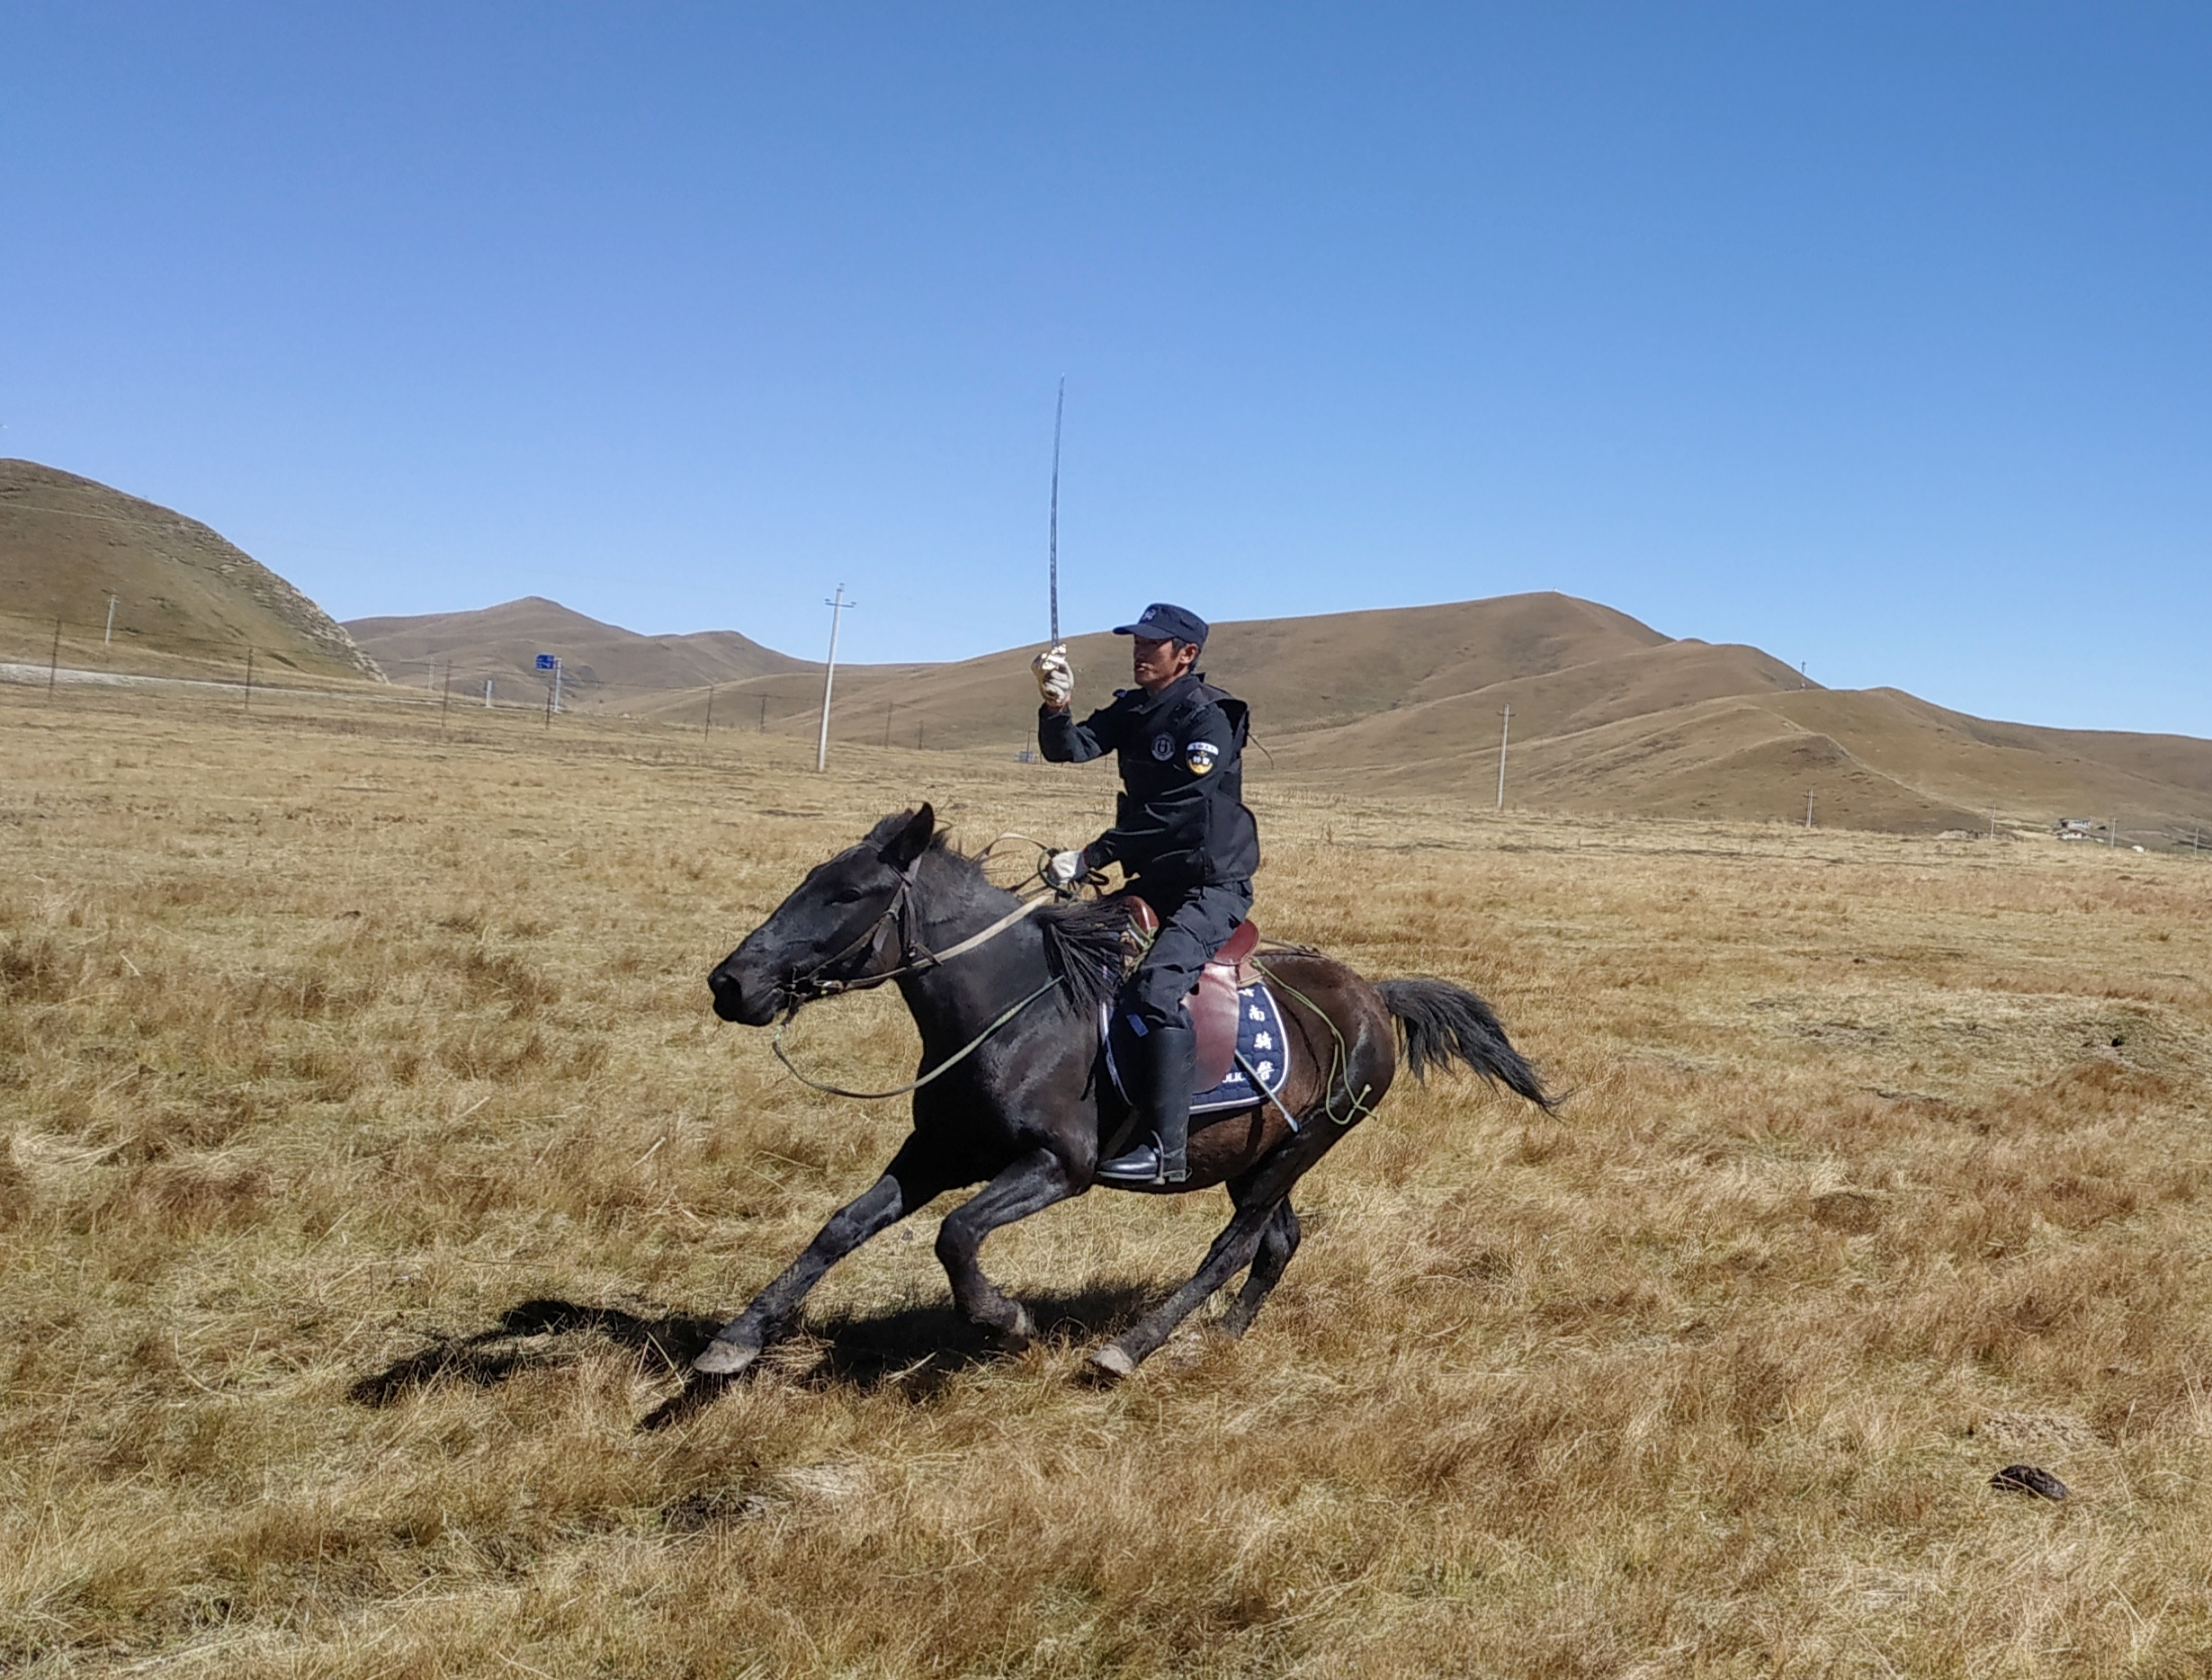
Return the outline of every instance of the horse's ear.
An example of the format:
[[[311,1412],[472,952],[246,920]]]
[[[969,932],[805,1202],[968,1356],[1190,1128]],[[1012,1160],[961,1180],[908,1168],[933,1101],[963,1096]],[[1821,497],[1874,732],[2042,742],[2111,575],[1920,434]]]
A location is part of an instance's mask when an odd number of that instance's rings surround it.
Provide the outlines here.
[[[909,869],[927,847],[935,833],[935,813],[931,804],[925,802],[882,849],[881,856],[892,868],[902,871]]]

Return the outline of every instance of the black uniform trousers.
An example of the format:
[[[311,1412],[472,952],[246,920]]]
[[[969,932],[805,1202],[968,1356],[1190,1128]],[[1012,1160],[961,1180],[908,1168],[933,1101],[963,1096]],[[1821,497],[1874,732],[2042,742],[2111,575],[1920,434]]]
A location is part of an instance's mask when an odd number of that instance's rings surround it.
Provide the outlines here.
[[[1249,881],[1190,887],[1169,893],[1140,879],[1133,889],[1160,916],[1160,928],[1133,974],[1124,982],[1120,999],[1124,1011],[1146,1028],[1184,1021],[1183,1000],[1196,983],[1202,968],[1227,942],[1252,908],[1253,896]]]

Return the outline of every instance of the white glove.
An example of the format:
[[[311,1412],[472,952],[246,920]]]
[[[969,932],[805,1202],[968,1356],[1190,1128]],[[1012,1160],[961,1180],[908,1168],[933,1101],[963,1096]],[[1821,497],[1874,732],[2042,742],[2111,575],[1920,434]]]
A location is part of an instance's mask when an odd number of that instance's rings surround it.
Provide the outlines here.
[[[1065,645],[1057,643],[1033,661],[1033,667],[1042,696],[1046,705],[1055,710],[1067,706],[1072,697],[1073,679]]]
[[[1045,865],[1044,877],[1048,884],[1056,889],[1064,889],[1071,886],[1087,872],[1082,850],[1070,850],[1053,854]]]

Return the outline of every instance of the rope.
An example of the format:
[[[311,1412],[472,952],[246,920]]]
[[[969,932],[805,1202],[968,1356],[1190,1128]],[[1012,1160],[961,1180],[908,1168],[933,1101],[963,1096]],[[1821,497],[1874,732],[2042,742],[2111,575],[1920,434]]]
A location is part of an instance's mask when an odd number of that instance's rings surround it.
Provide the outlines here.
[[[939,965],[978,947],[994,938],[1051,901],[1050,896],[1041,896],[1025,901],[988,927],[942,952],[926,954],[927,962],[910,965],[913,970]],[[894,978],[887,974],[884,979]]]
[[[1348,1127],[1373,1111],[1366,1100],[1373,1086],[1365,1086],[1355,1095],[1348,1086],[1349,1049],[1334,1020],[1310,998],[1255,957],[1251,964],[1273,986],[1278,986],[1307,1008],[1328,1027],[1334,1041],[1331,1067],[1324,1086],[1324,1115],[1339,1127]],[[1334,1088],[1340,1073],[1343,1077],[1345,1092],[1351,1101],[1351,1112],[1340,1119],[1334,1112]]]
[[[969,1042],[936,1068],[914,1081],[888,1091],[867,1093],[854,1091],[812,1079],[793,1064],[783,1047],[784,1037],[798,1011],[794,1006],[779,1028],[771,1046],[777,1059],[802,1083],[818,1091],[859,1101],[884,1100],[908,1095],[928,1085],[964,1059],[1030,1005],[1061,984],[1055,977],[1002,1013]]]

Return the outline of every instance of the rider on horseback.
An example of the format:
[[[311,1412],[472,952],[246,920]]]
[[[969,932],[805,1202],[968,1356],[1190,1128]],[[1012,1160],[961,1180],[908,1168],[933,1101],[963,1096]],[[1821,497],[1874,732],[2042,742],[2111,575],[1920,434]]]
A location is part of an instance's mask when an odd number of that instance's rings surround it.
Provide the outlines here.
[[[1154,603],[1137,621],[1114,632],[1133,637],[1134,689],[1118,691],[1112,703],[1077,724],[1069,710],[1074,684],[1064,646],[1057,645],[1033,662],[1042,695],[1038,743],[1047,761],[1080,764],[1115,751],[1123,784],[1115,825],[1084,849],[1056,853],[1045,867],[1048,880],[1063,887],[1109,863],[1120,863],[1131,889],[1157,911],[1160,927],[1117,1000],[1139,1044],[1129,1094],[1152,1139],[1097,1166],[1096,1177],[1108,1184],[1144,1185],[1184,1181],[1196,1034],[1183,1003],[1205,964],[1231,937],[1252,907],[1250,879],[1260,862],[1256,823],[1241,800],[1241,752],[1248,732],[1248,709],[1193,670],[1207,635],[1206,622],[1181,606]]]

